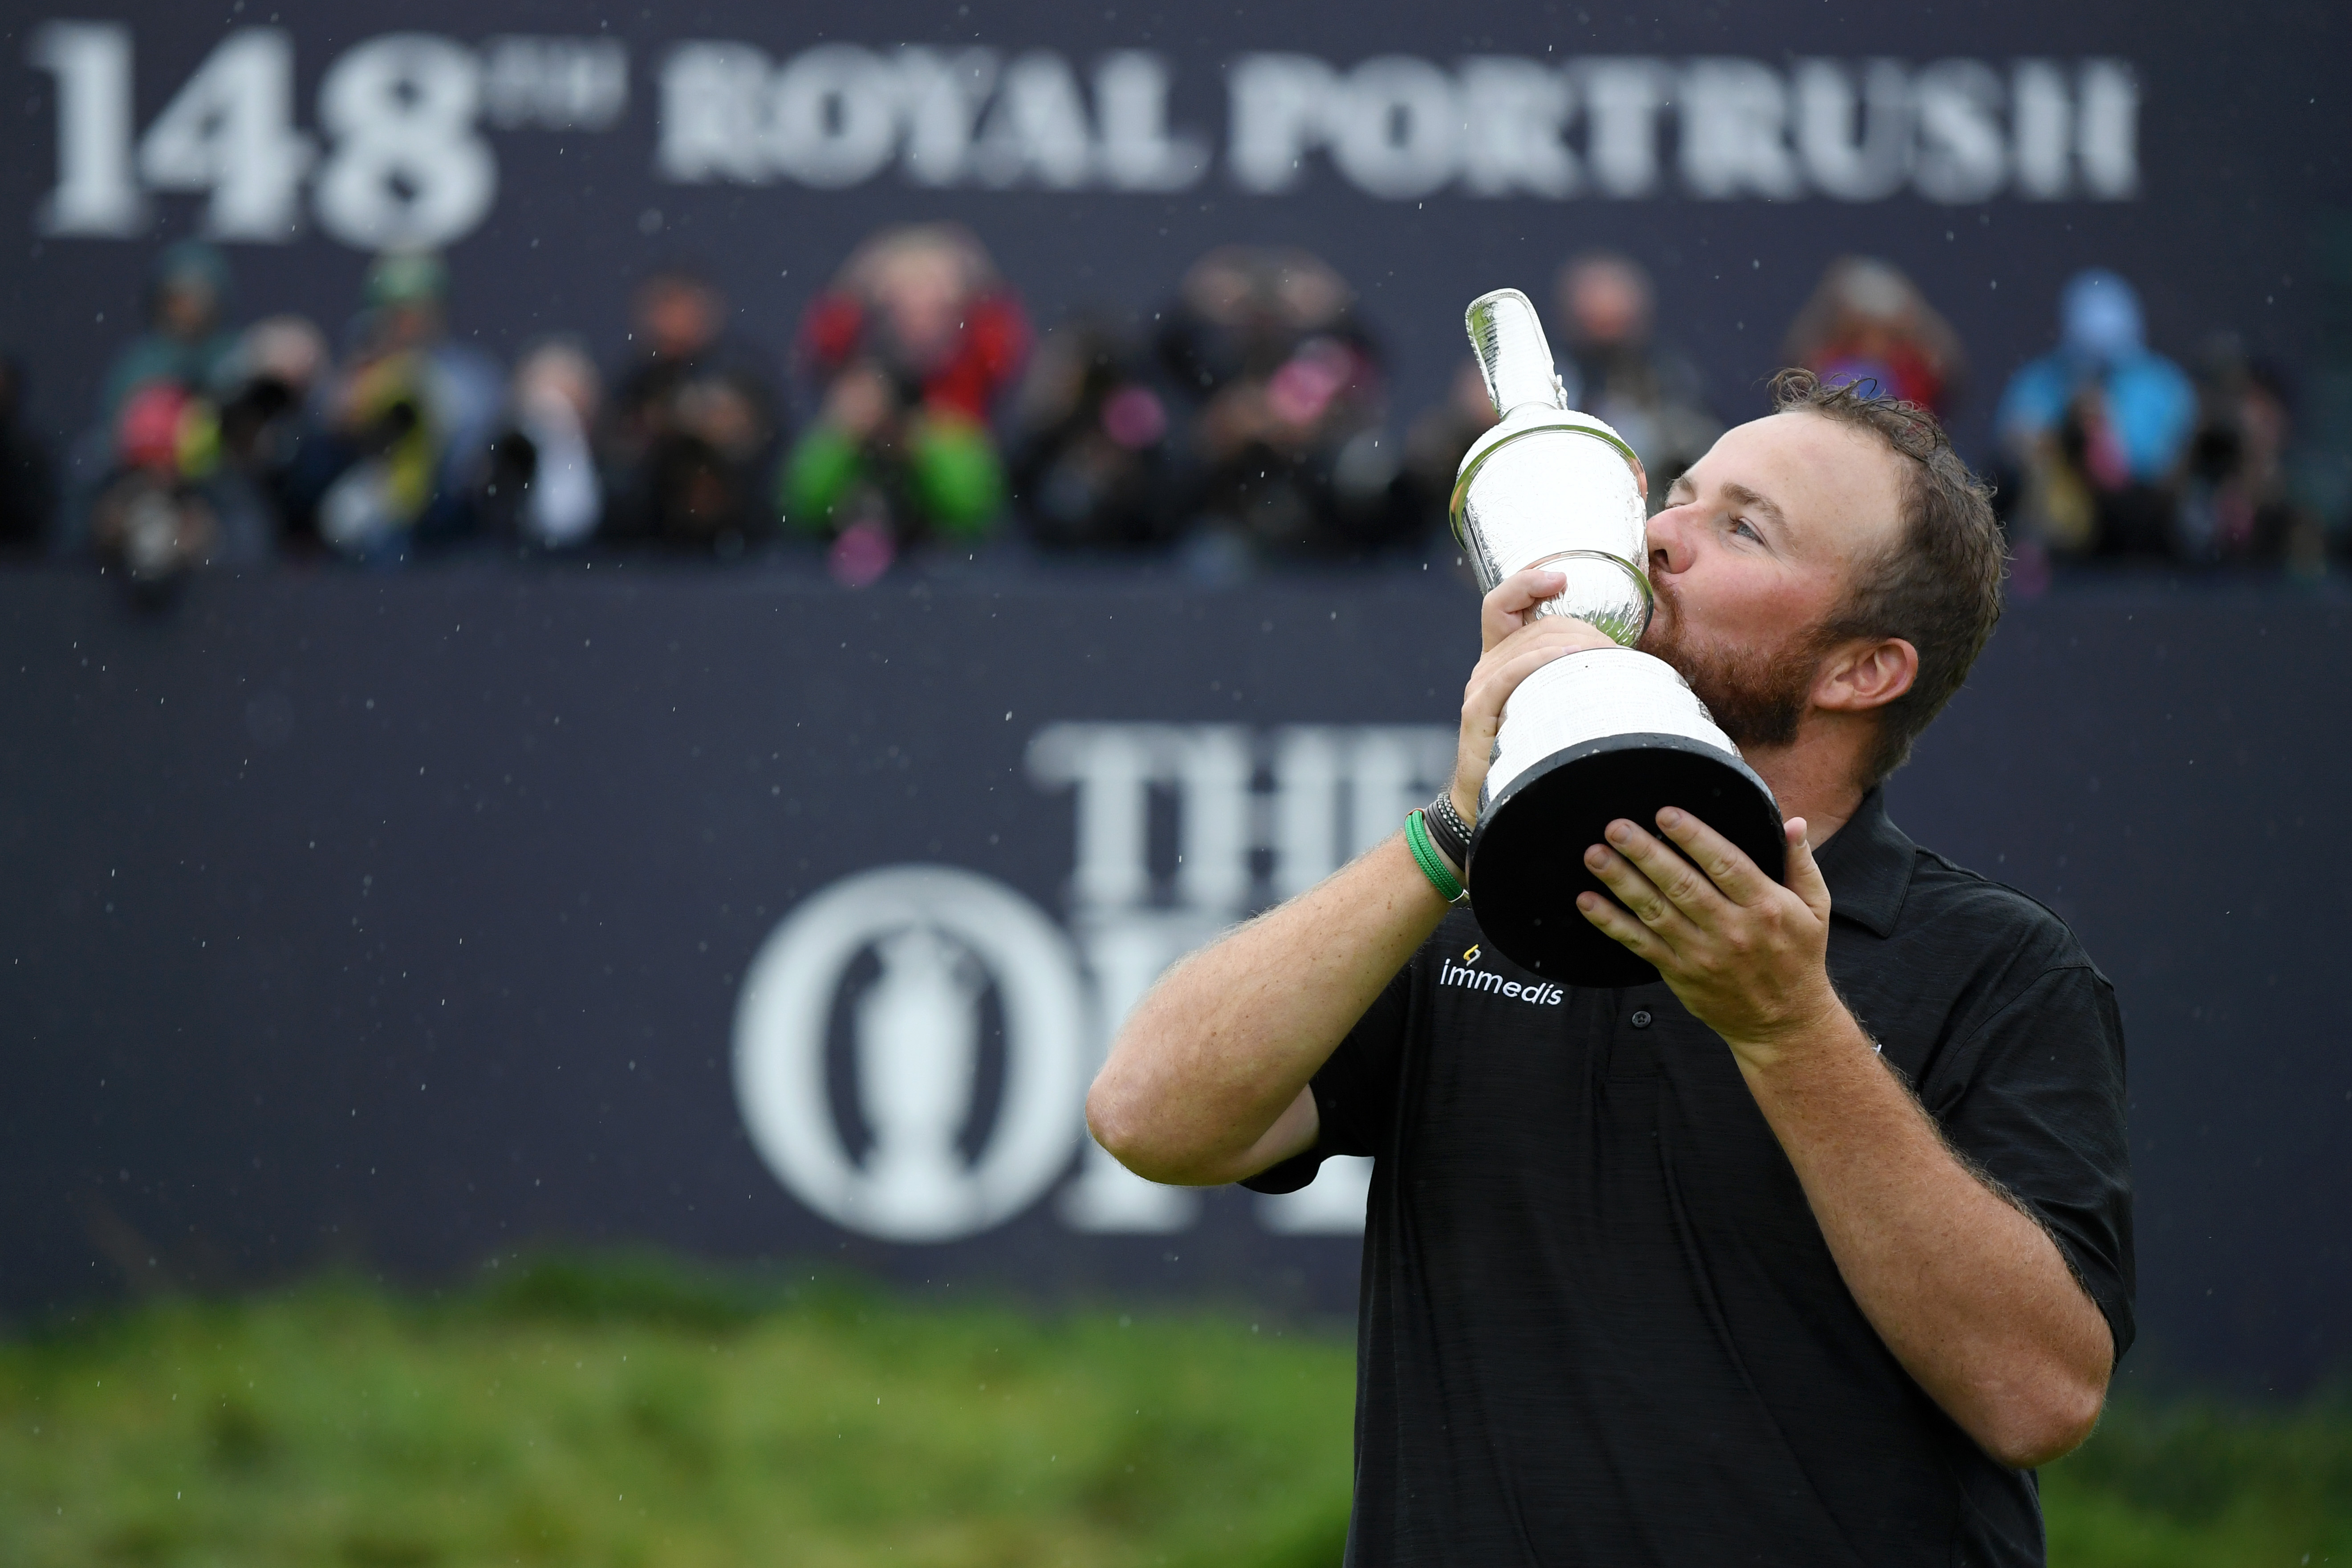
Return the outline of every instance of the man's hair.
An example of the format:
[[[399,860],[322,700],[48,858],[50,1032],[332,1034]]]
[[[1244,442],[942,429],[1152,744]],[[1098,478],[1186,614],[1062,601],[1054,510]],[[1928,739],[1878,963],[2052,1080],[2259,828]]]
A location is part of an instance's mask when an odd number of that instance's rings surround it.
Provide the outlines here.
[[[1880,731],[1864,769],[1865,786],[1881,781],[1906,762],[1915,740],[1958,690],[2000,616],[2005,551],[1988,488],[1959,458],[1935,416],[1913,402],[1869,396],[1852,384],[1826,385],[1809,370],[1787,369],[1770,383],[1777,412],[1809,412],[1874,434],[1904,461],[1903,514],[1896,538],[1874,559],[1858,563],[1844,601],[1831,613],[1820,632],[1823,644],[1856,637],[1905,639],[1917,650],[1918,668],[1911,688],[1878,710]]]

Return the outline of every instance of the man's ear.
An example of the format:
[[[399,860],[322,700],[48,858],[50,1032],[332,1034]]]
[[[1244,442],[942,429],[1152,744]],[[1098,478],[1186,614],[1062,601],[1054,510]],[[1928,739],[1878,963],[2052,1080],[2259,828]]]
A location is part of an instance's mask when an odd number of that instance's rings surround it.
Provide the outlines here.
[[[1815,707],[1834,711],[1864,712],[1885,706],[1908,691],[1916,678],[1919,661],[1916,647],[1906,639],[1890,637],[1871,641],[1858,640],[1843,645],[1823,662],[1815,682],[1811,700]]]

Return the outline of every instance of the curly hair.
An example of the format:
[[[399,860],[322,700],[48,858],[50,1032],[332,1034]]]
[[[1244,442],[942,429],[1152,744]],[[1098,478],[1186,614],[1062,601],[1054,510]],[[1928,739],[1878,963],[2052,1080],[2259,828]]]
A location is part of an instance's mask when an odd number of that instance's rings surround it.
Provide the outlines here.
[[[1823,640],[1897,637],[1912,644],[1920,661],[1912,687],[1881,710],[1878,740],[1866,762],[1864,785],[1879,783],[1906,762],[1915,741],[1958,690],[2000,619],[2006,553],[1988,488],[1959,458],[1935,416],[1914,403],[1872,396],[1853,384],[1826,385],[1809,370],[1787,368],[1770,382],[1775,411],[1815,414],[1874,434],[1906,462],[1902,525],[1895,538],[1873,560],[1861,563],[1845,599],[1821,628]]]

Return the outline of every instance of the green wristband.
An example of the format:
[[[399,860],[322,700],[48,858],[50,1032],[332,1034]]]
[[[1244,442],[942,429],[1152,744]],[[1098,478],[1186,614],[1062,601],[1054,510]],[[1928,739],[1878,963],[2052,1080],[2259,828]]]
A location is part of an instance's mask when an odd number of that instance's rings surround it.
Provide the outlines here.
[[[1466,896],[1466,890],[1450,870],[1429,834],[1422,810],[1417,809],[1409,814],[1405,826],[1409,847],[1417,864],[1440,896],[1449,903],[1460,903]]]

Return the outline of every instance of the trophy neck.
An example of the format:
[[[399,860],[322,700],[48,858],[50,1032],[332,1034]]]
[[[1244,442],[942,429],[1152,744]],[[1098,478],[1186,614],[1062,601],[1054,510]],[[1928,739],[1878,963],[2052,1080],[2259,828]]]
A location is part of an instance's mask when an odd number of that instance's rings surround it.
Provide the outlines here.
[[[1513,288],[1482,294],[1465,310],[1465,324],[1488,395],[1498,416],[1507,416],[1522,408],[1565,409],[1566,396],[1537,312],[1526,294]]]

